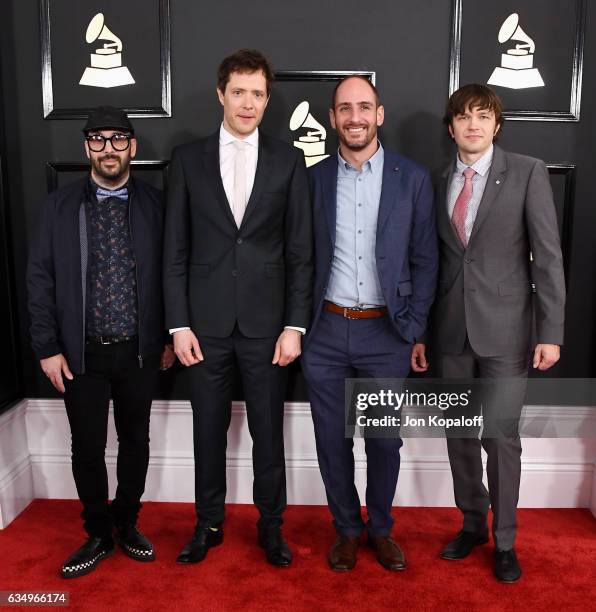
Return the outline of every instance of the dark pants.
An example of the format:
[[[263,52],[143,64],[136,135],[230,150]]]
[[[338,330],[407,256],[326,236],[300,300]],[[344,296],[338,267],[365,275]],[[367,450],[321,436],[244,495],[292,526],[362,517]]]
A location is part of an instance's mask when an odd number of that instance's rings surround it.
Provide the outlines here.
[[[226,460],[227,432],[230,424],[234,371],[237,364],[244,390],[248,425],[253,442],[253,499],[260,513],[259,529],[282,525],[282,514],[286,506],[286,486],[283,429],[284,400],[287,374],[286,368],[271,364],[277,338],[247,338],[236,328],[231,336],[224,338],[202,336],[198,338],[205,361],[190,368],[195,460],[195,493],[198,527],[217,526],[224,522],[226,489]]]
[[[340,315],[323,311],[313,335],[309,339],[302,354],[302,368],[307,381],[312,412],[319,465],[335,527],[340,534],[357,537],[364,528],[359,497],[354,482],[353,439],[345,434],[345,378],[404,378],[410,370],[411,345],[401,339],[387,317],[372,319],[349,320]],[[389,535],[393,524],[391,510],[399,473],[401,438],[395,436],[390,438],[365,438],[367,469],[366,503],[369,521],[366,526],[370,535],[378,537]]]
[[[447,445],[453,480],[456,505],[463,512],[463,529],[467,531],[480,531],[486,529],[488,508],[493,507],[493,536],[497,549],[506,550],[513,548],[517,526],[516,510],[518,501],[521,470],[521,443],[518,430],[519,420],[525,397],[529,354],[495,357],[478,357],[467,341],[463,353],[459,355],[440,354],[437,358],[439,373],[443,378],[483,378],[480,397],[483,426],[482,438],[469,437],[463,438],[447,437]],[[488,492],[483,483],[483,470],[481,447],[487,452],[487,468]]]
[[[65,380],[65,403],[72,434],[72,470],[79,497],[83,505],[84,528],[91,536],[102,536],[110,534],[114,524],[118,527],[135,523],[141,506],[140,499],[144,491],[149,457],[149,428],[151,404],[159,368],[159,356],[144,359],[143,368],[139,368],[136,339],[125,343],[109,345],[87,344],[85,353],[86,371],[84,375],[75,375],[73,381]],[[105,460],[109,402],[113,398],[114,418],[118,439],[117,476],[118,484],[115,498],[110,508],[108,504],[108,478]]]

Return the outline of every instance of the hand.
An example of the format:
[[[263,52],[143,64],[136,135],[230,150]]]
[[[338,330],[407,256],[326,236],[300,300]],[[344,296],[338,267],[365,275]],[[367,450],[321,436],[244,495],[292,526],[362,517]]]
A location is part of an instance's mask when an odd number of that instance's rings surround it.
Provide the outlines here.
[[[425,350],[425,344],[419,343],[415,343],[412,349],[411,360],[411,367],[413,371],[419,373],[424,372],[428,370],[429,364],[426,359]]]
[[[283,331],[276,342],[272,364],[282,366],[286,366],[295,360],[301,353],[301,331],[289,329]]]
[[[41,360],[40,361],[41,368],[54,387],[61,393],[65,393],[65,388],[63,378],[63,374],[69,380],[73,380],[73,375],[70,370],[65,358],[61,353]]]
[[[195,335],[191,330],[181,330],[176,332],[173,334],[174,344],[174,352],[182,364],[186,366],[194,365],[204,360],[204,358],[200,348],[198,340]]]
[[[545,371],[554,365],[560,358],[560,346],[555,344],[538,344],[535,349],[533,360],[533,368]]]
[[[172,367],[176,359],[173,346],[172,344],[166,344],[162,352],[160,360],[160,370],[167,370]]]

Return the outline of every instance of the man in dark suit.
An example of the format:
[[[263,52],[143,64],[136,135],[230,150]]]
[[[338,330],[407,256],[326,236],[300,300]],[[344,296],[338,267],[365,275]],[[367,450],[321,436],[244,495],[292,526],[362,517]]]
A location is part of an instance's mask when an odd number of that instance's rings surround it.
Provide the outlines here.
[[[362,76],[345,78],[335,89],[329,119],[337,132],[340,144],[338,153],[310,169],[315,239],[315,278],[313,296],[314,314],[302,357],[302,366],[308,385],[320,468],[338,537],[328,556],[329,566],[336,571],[348,571],[354,567],[360,535],[365,528],[361,514],[361,505],[354,483],[353,439],[345,437],[344,387],[346,378],[403,378],[409,373],[412,342],[424,332],[428,312],[434,297],[437,269],[437,251],[432,187],[428,172],[419,165],[382,147],[377,138],[377,128],[383,123],[384,110],[375,87]],[[389,570],[403,570],[406,565],[402,549],[390,538],[393,522],[391,511],[399,471],[401,439],[397,436],[386,438],[366,437],[367,475],[368,542],[374,548],[379,562]]]
[[[489,504],[493,511],[493,534],[495,546],[494,574],[500,581],[511,582],[522,576],[514,548],[521,465],[521,447],[518,425],[525,394],[534,312],[537,338],[532,361],[533,367],[544,371],[558,361],[563,338],[565,287],[557,221],[547,169],[541,160],[504,151],[493,143],[502,123],[502,105],[497,95],[484,85],[468,84],[450,97],[444,120],[457,147],[457,155],[442,174],[437,185],[437,223],[440,241],[440,270],[437,301],[434,306],[431,340],[437,373],[444,378],[484,378],[480,397],[483,420],[482,440],[475,436],[447,439],[456,503],[463,514],[463,528],[441,553],[444,559],[462,559],[476,546],[488,541],[487,518]],[[423,343],[415,345],[411,365],[416,372],[428,369]],[[483,485],[482,446],[487,453],[488,492]]]
[[[98,563],[114,553],[113,530],[116,526],[118,542],[127,555],[142,562],[155,559],[152,543],[136,528],[149,460],[149,428],[151,403],[160,365],[164,369],[171,366],[175,358],[171,347],[165,348],[161,267],[161,249],[163,234],[163,194],[130,174],[130,160],[135,156],[137,144],[130,120],[122,110],[103,105],[91,113],[84,128],[86,153],[91,163],[90,176],[53,191],[42,206],[40,222],[31,245],[27,273],[28,299],[33,349],[47,378],[63,396],[72,435],[72,470],[83,509],[82,516],[89,539],[65,561],[60,572],[63,578],[74,578],[93,571]],[[108,506],[108,479],[105,462],[109,401],[112,397],[119,444],[117,463],[118,488],[112,504]]]
[[[273,74],[268,61],[257,51],[243,49],[224,59],[218,71],[217,93],[223,108],[223,122],[216,134],[174,149],[170,171],[164,254],[164,276],[167,325],[174,337],[175,351],[183,364],[190,367],[195,457],[195,484],[197,523],[195,533],[176,560],[180,563],[195,563],[204,559],[209,548],[222,543],[226,484],[226,443],[231,411],[233,372],[237,362],[244,389],[248,423],[253,442],[254,500],[259,512],[258,539],[271,565],[288,566],[293,558],[280,530],[286,499],[283,423],[286,368],[301,352],[301,339],[310,319],[312,270],[312,231],[307,179],[303,155],[293,147],[262,134],[258,129],[268,101]]]

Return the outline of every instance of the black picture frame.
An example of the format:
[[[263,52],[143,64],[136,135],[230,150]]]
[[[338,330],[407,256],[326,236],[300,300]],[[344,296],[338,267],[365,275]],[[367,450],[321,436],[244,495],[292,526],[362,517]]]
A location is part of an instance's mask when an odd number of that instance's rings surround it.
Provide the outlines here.
[[[558,220],[566,284],[569,285],[570,259],[572,240],[575,199],[576,177],[577,166],[575,164],[559,163],[547,163],[546,165],[550,176],[564,176],[564,187],[562,200],[558,200],[555,193],[555,206]]]
[[[365,71],[359,70],[349,71],[341,70],[329,71],[307,70],[281,70],[275,72],[275,80],[280,82],[289,81],[313,81],[330,82],[339,81],[348,76],[352,76],[356,75],[366,77],[372,84],[376,86],[376,71]]]
[[[170,11],[169,0],[154,0],[157,12],[154,16],[158,19],[159,37],[159,50],[160,60],[159,77],[160,99],[150,100],[140,100],[136,104],[118,103],[117,95],[111,104],[123,108],[129,116],[134,118],[151,117],[171,117],[171,84],[170,61]],[[89,113],[97,104],[90,104],[84,107],[64,106],[56,106],[52,62],[52,32],[51,9],[53,0],[39,0],[40,14],[42,94],[44,119],[82,119],[87,117]],[[141,12],[135,17],[139,20],[138,27],[142,26],[141,19],[151,16],[151,12],[147,3],[147,10]],[[83,0],[76,0],[78,5]]]
[[[516,109],[508,108],[505,100],[505,111],[503,115],[510,120],[541,121],[553,121],[576,122],[580,120],[581,97],[586,11],[587,0],[573,0],[576,14],[572,59],[570,70],[570,96],[568,108],[539,110],[541,109],[522,108]],[[462,60],[462,26],[464,15],[464,5],[467,0],[452,0],[452,21],[450,55],[449,96],[460,87],[460,76]]]
[[[59,177],[60,173],[78,172],[88,172],[90,167],[88,162],[78,161],[48,161],[46,164],[46,176],[47,192],[50,193],[59,187]],[[167,188],[168,168],[169,160],[131,160],[130,164],[133,172],[154,171],[162,171],[162,188],[165,192]]]

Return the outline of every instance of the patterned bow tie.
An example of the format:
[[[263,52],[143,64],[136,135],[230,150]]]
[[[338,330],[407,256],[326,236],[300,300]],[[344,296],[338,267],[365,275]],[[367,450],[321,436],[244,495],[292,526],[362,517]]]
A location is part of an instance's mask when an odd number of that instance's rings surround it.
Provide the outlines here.
[[[96,193],[98,199],[104,199],[112,197],[115,197],[125,201],[128,199],[128,189],[125,187],[120,189],[114,190],[108,190],[98,187]]]

